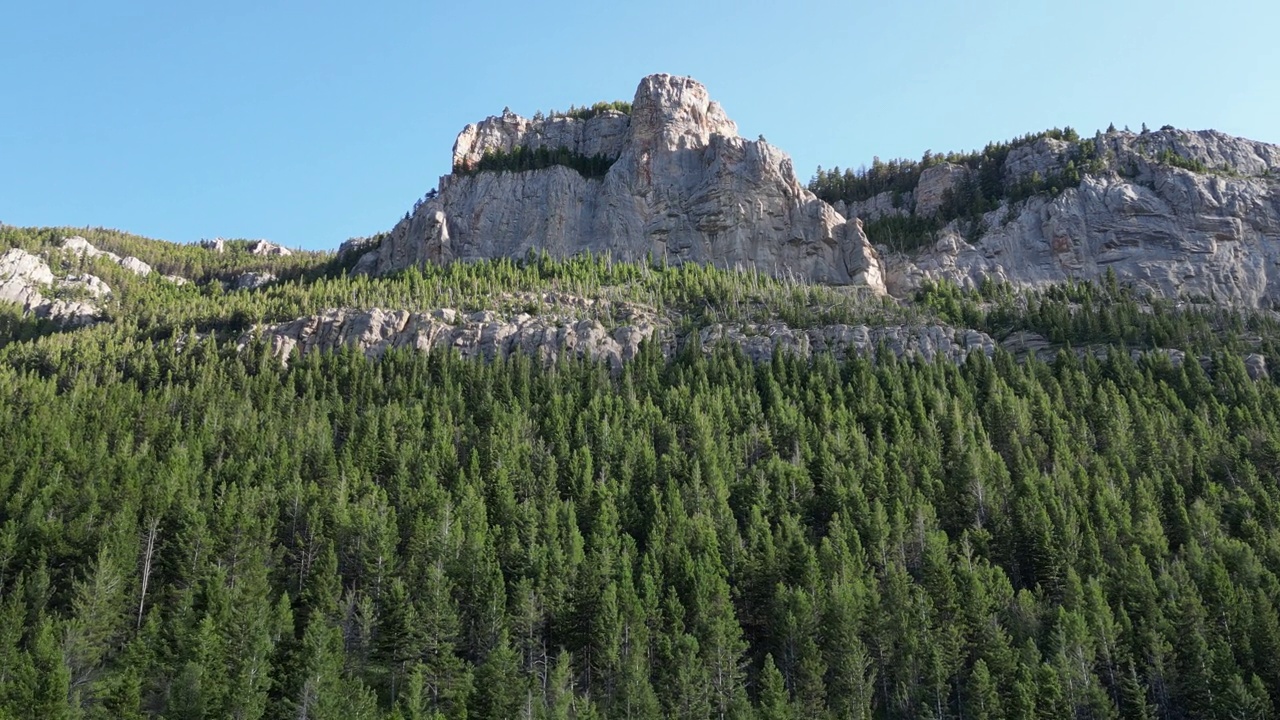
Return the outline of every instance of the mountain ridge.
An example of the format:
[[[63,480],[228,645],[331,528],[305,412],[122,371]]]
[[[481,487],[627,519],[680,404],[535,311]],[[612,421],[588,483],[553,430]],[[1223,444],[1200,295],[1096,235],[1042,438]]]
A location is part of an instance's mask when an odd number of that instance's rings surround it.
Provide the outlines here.
[[[807,279],[836,284],[864,284],[880,292],[884,288],[875,254],[858,224],[849,222],[812,194],[797,180],[789,156],[765,142],[740,139],[735,125],[699,82],[675,76],[653,75],[641,80],[629,113],[606,111],[589,118],[553,117],[536,122],[508,112],[465,127],[454,144],[454,166],[469,171],[442,177],[436,194],[427,196],[356,268],[383,275],[416,263],[524,255],[541,249],[563,257],[587,250],[634,261],[649,257],[677,262],[701,262],[729,268],[751,267],[777,275],[794,274]],[[612,157],[612,164],[602,178],[587,178],[562,163],[510,172],[469,172],[489,153],[510,153],[516,149],[563,151],[575,157]]]
[[[452,172],[355,265],[358,271],[382,274],[416,263],[522,255],[544,250],[560,257],[588,250],[628,259],[707,262],[724,267],[749,267],[823,283],[859,284],[903,298],[925,281],[947,280],[972,286],[989,277],[1024,288],[1076,279],[1099,279],[1110,267],[1128,282],[1167,297],[1203,297],[1256,307],[1280,301],[1280,284],[1274,283],[1280,250],[1280,147],[1209,130],[1107,131],[1083,139],[1068,128],[989,145],[983,152],[942,154],[889,172],[891,189],[843,199],[825,186],[821,171],[806,187],[798,183],[789,156],[763,141],[745,141],[705,87],[690,78],[656,75],[642,79],[629,114],[607,106],[595,112],[527,119],[508,111],[464,127],[454,143]]]

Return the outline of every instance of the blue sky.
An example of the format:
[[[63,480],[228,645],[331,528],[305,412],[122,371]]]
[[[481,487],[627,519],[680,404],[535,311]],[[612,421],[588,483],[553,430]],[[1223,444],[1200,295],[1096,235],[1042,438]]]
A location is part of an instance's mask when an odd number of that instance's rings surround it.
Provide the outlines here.
[[[1032,0],[717,2],[485,2],[241,2],[11,0],[0,6],[0,221],[14,225],[86,225],[112,227],[183,243],[214,236],[270,239],[293,247],[334,248],[344,239],[388,229],[448,168],[453,140],[462,126],[508,107],[522,114],[609,99],[630,99],[640,77],[656,71],[690,75],[705,83],[746,137],[761,135],[791,154],[803,181],[819,166],[858,167],[876,156],[917,158],[925,151],[965,150],[1046,127],[1070,125],[1086,134],[1107,124],[1211,128],[1280,143],[1280,5],[1265,0],[1218,0],[1212,4],[1126,0],[1043,3]]]

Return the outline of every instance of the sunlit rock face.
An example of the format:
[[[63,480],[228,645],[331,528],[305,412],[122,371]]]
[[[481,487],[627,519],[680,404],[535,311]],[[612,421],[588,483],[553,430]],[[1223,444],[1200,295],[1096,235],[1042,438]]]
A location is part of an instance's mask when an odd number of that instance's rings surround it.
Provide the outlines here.
[[[1106,162],[1102,171],[1086,175],[1079,185],[1055,196],[1039,195],[1018,203],[1006,203],[984,216],[982,236],[966,238],[958,221],[944,227],[934,245],[912,254],[883,254],[887,290],[896,295],[907,295],[924,280],[949,280],[969,286],[990,278],[1032,288],[1073,279],[1097,279],[1112,271],[1118,280],[1166,297],[1210,300],[1247,306],[1273,306],[1280,300],[1280,147],[1210,131],[1192,132],[1166,129],[1149,133],[1111,132],[1094,137]],[[1004,174],[1014,180],[1037,173],[1045,177],[1061,170],[1070,157],[1068,143],[1044,139],[1010,152]],[[924,193],[924,176],[914,198],[918,214],[926,196],[937,196],[936,188]]]
[[[455,173],[441,179],[439,190],[393,229],[386,241],[356,266],[364,272],[387,273],[420,263],[524,256],[532,251],[567,256],[589,251],[622,259],[652,259],[746,268],[833,284],[863,284],[880,293],[884,290],[880,264],[859,223],[849,221],[798,182],[789,156],[762,140],[746,140],[704,86],[689,78],[655,74],[640,81],[629,114],[608,110],[587,119],[560,117],[532,120],[508,113],[465,127],[458,137],[453,154]],[[579,156],[599,156],[613,162],[601,177],[588,177],[562,164],[535,170],[470,172],[488,152],[512,152],[515,148],[565,150]]]

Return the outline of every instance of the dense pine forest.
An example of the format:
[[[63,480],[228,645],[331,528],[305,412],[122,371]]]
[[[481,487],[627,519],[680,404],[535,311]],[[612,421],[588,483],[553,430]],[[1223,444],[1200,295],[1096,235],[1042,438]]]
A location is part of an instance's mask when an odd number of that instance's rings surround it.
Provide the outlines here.
[[[197,281],[183,286],[130,275],[104,262],[50,256],[66,271],[94,270],[117,291],[98,326],[65,332],[3,307],[0,323],[0,717],[77,718],[1268,718],[1280,696],[1280,388],[1266,376],[1251,377],[1241,357],[1255,351],[1274,359],[1280,328],[1272,314],[1138,297],[1112,279],[1021,294],[1004,287],[927,286],[906,305],[728,270],[544,258],[422,268],[384,279],[348,277],[342,258],[318,254],[263,258],[77,229],[95,243]],[[619,369],[586,359],[466,361],[454,354],[393,351],[375,361],[353,350],[278,358],[264,341],[236,342],[256,325],[337,306],[476,307],[515,300],[502,293],[545,289],[640,302],[680,314],[683,329],[732,317],[783,317],[792,323],[941,321],[1002,336],[1033,331],[1059,348],[1052,360],[1000,348],[957,363],[892,355],[749,360],[736,345],[702,347],[691,333],[668,358],[654,342]],[[71,231],[3,228],[3,247],[48,248]],[[218,280],[270,268],[281,281],[255,291],[227,291]]]

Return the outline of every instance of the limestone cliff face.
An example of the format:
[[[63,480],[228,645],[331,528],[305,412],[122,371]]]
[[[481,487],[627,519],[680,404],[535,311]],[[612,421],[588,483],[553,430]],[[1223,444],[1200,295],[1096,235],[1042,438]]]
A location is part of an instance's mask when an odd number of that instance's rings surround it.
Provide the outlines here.
[[[589,251],[626,259],[652,257],[673,262],[700,262],[726,267],[752,267],[775,275],[793,275],[824,283],[868,285],[878,291],[884,290],[879,260],[860,228],[798,183],[789,156],[764,142],[739,138],[736,127],[702,85],[689,78],[655,74],[640,81],[630,115],[610,111],[585,120],[561,117],[534,121],[507,113],[464,128],[454,147],[455,167],[472,168],[487,151],[510,151],[517,147],[563,149],[585,156],[601,155],[614,161],[603,178],[588,178],[563,165],[522,172],[484,172],[449,175],[441,180],[439,192],[397,225],[380,247],[362,259],[357,269],[382,274],[420,263],[524,255],[533,250],[564,256]]]
[[[1047,137],[1017,143],[1000,162],[1006,199],[977,224],[944,218],[933,242],[908,253],[894,253],[865,232],[863,222],[894,216],[939,217],[954,194],[991,178],[974,167],[945,163],[924,169],[913,190],[832,206],[818,199],[798,182],[788,155],[762,141],[746,140],[702,85],[688,78],[654,75],[641,80],[629,114],[608,110],[586,119],[564,117],[530,120],[508,112],[466,127],[458,137],[452,159],[461,172],[442,178],[438,189],[356,264],[358,272],[386,273],[421,263],[523,256],[532,251],[566,256],[588,251],[626,259],[652,258],[756,269],[831,284],[862,284],[903,297],[928,278],[975,284],[988,277],[1028,288],[1071,279],[1095,279],[1112,269],[1119,279],[1168,297],[1204,298],[1252,306],[1280,304],[1280,147],[1208,131],[1111,132],[1075,142]],[[519,148],[604,157],[613,163],[602,177],[587,177],[563,165],[528,171],[473,171],[487,152],[510,153]],[[1078,175],[1084,179],[1062,184],[1043,180]],[[1026,198],[1029,185],[1040,191]]]
[[[906,295],[924,279],[947,279],[968,285],[989,277],[1029,288],[1070,279],[1096,279],[1111,269],[1119,279],[1164,296],[1214,300],[1256,307],[1280,304],[1280,147],[1208,131],[1190,132],[1167,129],[1139,135],[1125,132],[1100,133],[1092,140],[1100,149],[1101,170],[1085,176],[1079,185],[1054,196],[1042,194],[1017,203],[1007,203],[983,217],[981,236],[956,221],[945,226],[932,246],[908,255],[885,253],[886,284],[891,294]],[[1013,181],[1036,173],[1045,178],[1062,171],[1071,158],[1071,144],[1046,138],[1011,151],[1005,162],[1005,177]],[[914,198],[914,213],[936,212],[936,199],[964,172],[930,170],[925,172]],[[878,206],[869,200],[854,210],[855,214]]]
[[[795,329],[778,320],[760,323],[719,323],[696,329],[678,338],[675,319],[646,307],[552,294],[541,297],[547,311],[537,315],[483,311],[464,313],[447,307],[428,312],[338,309],[284,323],[262,326],[240,338],[240,347],[250,343],[256,335],[266,340],[276,354],[286,361],[296,349],[300,354],[351,347],[375,359],[391,349],[454,350],[463,357],[494,359],[522,353],[552,364],[561,357],[586,357],[603,361],[616,369],[639,353],[640,343],[648,339],[668,355],[695,338],[707,353],[721,343],[737,344],[752,360],[767,361],[777,349],[804,357],[829,352],[840,359],[853,354],[872,356],[882,347],[899,357],[917,356],[929,362],[938,357],[960,363],[971,353],[993,354],[996,342],[985,333],[935,324],[914,326],[898,325],[876,326],[838,324]]]
[[[768,361],[776,350],[806,358],[827,353],[840,360],[854,355],[875,358],[884,350],[899,358],[940,359],[961,364],[974,352],[992,356],[998,346],[1022,358],[1033,355],[1048,363],[1064,350],[1103,359],[1116,348],[1100,345],[1067,348],[1028,331],[1013,333],[1000,342],[981,331],[938,324],[839,324],[793,327],[780,320],[718,323],[677,332],[684,324],[675,317],[646,306],[550,293],[536,297],[544,310],[538,314],[486,310],[468,313],[445,307],[431,311],[331,309],[323,313],[283,323],[260,326],[242,335],[237,342],[242,348],[260,337],[285,364],[297,353],[332,352],[347,347],[377,359],[390,350],[453,351],[465,358],[492,360],[522,354],[549,365],[562,358],[588,358],[602,361],[617,371],[640,352],[642,342],[651,342],[667,357],[694,341],[707,353],[724,344],[737,345],[747,357],[758,362]],[[1134,361],[1149,353],[1166,356],[1176,368],[1189,359],[1185,351],[1171,348],[1130,348]],[[1270,376],[1265,356],[1251,352],[1243,357],[1246,371],[1254,380]],[[1192,357],[1208,370],[1212,364],[1211,357]]]
[[[630,121],[629,116],[619,111],[608,111],[587,119],[560,116],[544,120],[531,120],[509,112],[465,127],[455,142],[453,156],[453,167],[474,167],[486,152],[497,151],[509,153],[520,147],[535,150],[542,148],[554,149],[565,148],[577,154],[588,156],[599,155],[616,159],[621,153]]]

